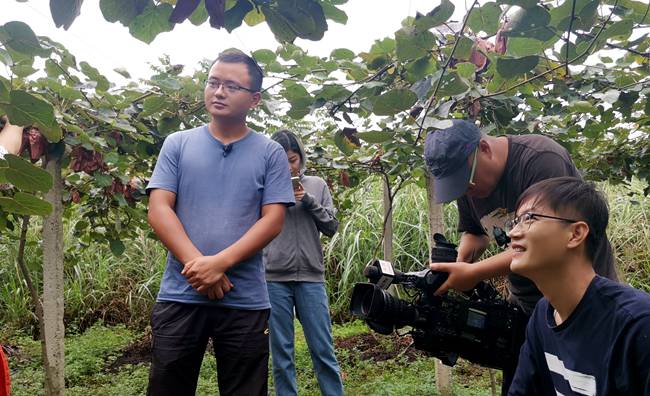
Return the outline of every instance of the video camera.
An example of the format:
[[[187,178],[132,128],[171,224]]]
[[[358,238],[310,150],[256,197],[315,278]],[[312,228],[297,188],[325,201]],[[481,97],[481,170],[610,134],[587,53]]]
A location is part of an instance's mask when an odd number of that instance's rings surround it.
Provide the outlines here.
[[[365,320],[371,329],[381,334],[390,335],[394,330],[407,326],[411,327],[409,333],[413,339],[415,348],[424,351],[438,358],[446,365],[453,366],[460,357],[483,366],[502,369],[511,366],[517,360],[520,348],[524,341],[527,318],[520,308],[502,299],[494,287],[488,283],[482,281],[473,289],[463,293],[449,292],[437,297],[433,294],[446,280],[449,273],[426,270],[404,273],[395,270],[389,261],[374,260],[364,270],[364,275],[373,283],[356,283],[352,293],[350,308],[352,314]],[[456,262],[457,253],[455,245],[447,241],[442,234],[434,234],[435,245],[432,250],[432,262]],[[392,283],[416,291],[411,302],[394,297],[386,291]]]

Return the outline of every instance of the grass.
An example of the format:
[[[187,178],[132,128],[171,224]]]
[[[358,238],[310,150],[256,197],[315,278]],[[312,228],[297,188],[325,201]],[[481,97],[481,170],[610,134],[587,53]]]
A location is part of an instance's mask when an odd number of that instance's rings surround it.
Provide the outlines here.
[[[66,338],[66,395],[144,395],[146,391],[149,363],[121,366],[117,372],[109,370],[110,365],[127,345],[142,336],[122,326],[106,326],[96,325],[86,330],[83,334],[71,335]],[[337,353],[343,375],[346,395],[404,395],[433,394],[435,387],[435,371],[433,359],[421,356],[413,360],[405,356],[384,360],[362,359],[356,349],[337,348]],[[42,393],[43,374],[41,368],[39,343],[25,336],[17,336],[11,340],[13,353],[9,359],[12,376],[12,396],[30,396]],[[297,378],[300,395],[320,395],[308,350],[300,325],[296,321],[296,356]],[[486,370],[461,361],[454,370],[462,380],[457,381],[455,395],[489,395],[489,380]],[[218,395],[216,379],[216,363],[210,352],[205,353],[197,388],[197,395]],[[333,327],[335,342],[357,336],[370,334],[367,326],[361,322],[355,321]],[[399,351],[402,346],[393,344],[388,337],[376,336],[383,349]],[[270,375],[270,391],[273,392],[272,379]]]

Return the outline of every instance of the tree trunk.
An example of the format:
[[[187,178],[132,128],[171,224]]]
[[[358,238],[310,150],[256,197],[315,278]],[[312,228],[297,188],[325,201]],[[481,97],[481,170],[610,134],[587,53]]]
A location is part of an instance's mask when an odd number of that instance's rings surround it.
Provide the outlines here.
[[[441,204],[435,204],[434,195],[434,185],[432,179],[427,172],[427,193],[428,207],[429,229],[429,255],[434,244],[433,241],[433,237],[434,233],[439,233],[444,234],[444,225],[443,208]],[[437,391],[441,396],[450,396],[453,392],[452,371],[450,367],[443,364],[440,360],[436,359],[435,364],[436,383]]]
[[[383,243],[383,259],[392,262],[393,260],[393,226],[391,204],[390,193],[391,195],[390,187],[384,178],[383,180],[383,211],[385,222],[384,236]]]
[[[45,353],[43,358],[45,373],[45,396],[56,396],[63,395],[65,391],[64,372],[64,324],[63,320],[64,312],[63,224],[62,189],[61,166],[60,158],[50,158],[46,164],[46,169],[53,179],[53,187],[45,196],[45,200],[51,204],[53,209],[50,215],[44,219],[43,230],[43,314],[42,337]]]

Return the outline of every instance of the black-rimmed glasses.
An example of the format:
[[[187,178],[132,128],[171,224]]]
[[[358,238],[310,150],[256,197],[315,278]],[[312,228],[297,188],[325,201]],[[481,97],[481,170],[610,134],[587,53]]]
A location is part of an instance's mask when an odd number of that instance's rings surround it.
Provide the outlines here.
[[[526,212],[511,220],[507,221],[505,225],[508,233],[512,231],[516,227],[521,224],[524,230],[528,230],[533,222],[539,218],[545,218],[557,220],[562,221],[569,223],[575,223],[579,221],[560,217],[541,214],[537,213],[530,212]]]
[[[222,81],[215,79],[208,79],[206,82],[206,88],[217,91],[221,87],[223,87],[225,91],[231,94],[237,93],[239,91],[246,91],[251,93],[255,93],[256,91],[239,85],[233,82],[229,81],[222,82]]]

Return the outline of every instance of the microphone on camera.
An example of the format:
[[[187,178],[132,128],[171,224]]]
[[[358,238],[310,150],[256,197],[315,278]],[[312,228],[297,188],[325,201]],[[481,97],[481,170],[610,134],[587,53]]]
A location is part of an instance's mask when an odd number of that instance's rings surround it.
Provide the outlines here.
[[[232,142],[231,144],[224,145],[223,150],[223,156],[226,157],[232,150],[233,146]]]

